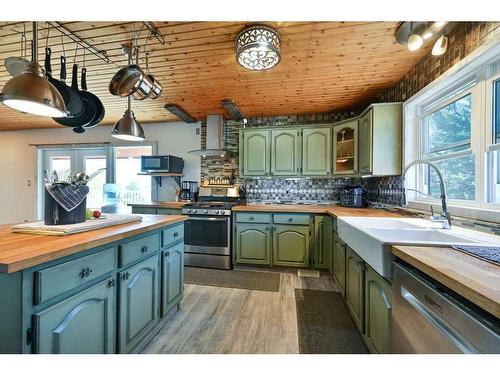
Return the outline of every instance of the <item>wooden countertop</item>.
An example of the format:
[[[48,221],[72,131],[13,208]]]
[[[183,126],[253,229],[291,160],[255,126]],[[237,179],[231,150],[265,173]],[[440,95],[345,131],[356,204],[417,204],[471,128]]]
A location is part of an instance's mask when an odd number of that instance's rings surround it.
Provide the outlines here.
[[[406,246],[392,246],[392,252],[393,254],[436,280],[473,303],[500,319],[500,266],[491,263],[469,255],[449,247],[428,247]]]
[[[141,203],[134,203],[128,204],[128,206],[135,207],[141,207],[162,208],[170,208],[179,209],[191,202],[173,201],[153,201],[155,202]]]
[[[355,208],[343,207],[339,205],[262,205],[253,204],[249,205],[240,205],[233,207],[232,211],[241,212],[271,212],[294,213],[328,214],[332,216],[348,216],[371,217],[401,217],[401,215],[373,208]]]
[[[11,229],[12,225],[0,225],[0,273],[11,273],[76,253],[142,233],[186,220],[187,216],[175,215],[141,215],[144,220],[65,236],[53,236],[13,233]]]

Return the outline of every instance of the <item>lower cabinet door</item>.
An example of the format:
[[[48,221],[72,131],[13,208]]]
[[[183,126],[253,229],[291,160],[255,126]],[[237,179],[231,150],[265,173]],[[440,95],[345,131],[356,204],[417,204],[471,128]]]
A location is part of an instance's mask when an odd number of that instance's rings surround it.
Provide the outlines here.
[[[314,267],[322,269],[329,269],[331,262],[331,253],[332,231],[331,227],[332,223],[331,217],[327,216],[322,216],[318,215],[314,217]]]
[[[368,266],[365,273],[365,341],[371,353],[390,353],[391,327],[392,297],[391,292],[391,285],[383,278]]]
[[[342,296],[345,297],[345,272],[346,262],[345,245],[337,236],[334,236],[333,253],[333,277],[339,289]]]
[[[235,237],[234,242],[237,263],[256,264],[260,264],[271,265],[271,237],[270,232],[271,228],[270,224],[248,224],[238,223],[235,227]]]
[[[184,286],[184,245],[182,242],[167,249],[162,252],[162,259],[161,296],[162,316],[166,315],[171,309],[174,306],[182,299]]]
[[[118,351],[121,353],[126,353],[131,351],[157,323],[159,319],[159,255],[157,254],[118,273],[119,285],[119,314]]]
[[[361,332],[362,334],[364,331],[364,267],[364,262],[350,247],[346,246],[346,285],[345,300],[348,308],[356,324]]]
[[[273,228],[273,265],[305,267],[309,265],[310,232],[310,226],[290,225],[275,225]]]
[[[48,354],[106,354],[115,352],[116,296],[116,279],[111,277],[83,291],[33,315],[34,340],[34,352]]]

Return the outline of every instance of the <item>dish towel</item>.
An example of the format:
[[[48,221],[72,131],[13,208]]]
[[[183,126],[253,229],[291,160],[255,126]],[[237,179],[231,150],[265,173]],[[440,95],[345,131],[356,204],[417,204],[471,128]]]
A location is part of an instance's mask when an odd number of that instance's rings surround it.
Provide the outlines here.
[[[76,208],[85,198],[89,192],[89,187],[85,185],[61,184],[57,183],[55,184],[46,184],[45,186],[47,190],[50,194],[57,202],[60,205],[68,212],[69,212]]]
[[[45,225],[43,221],[28,223],[23,223],[12,226],[12,232],[19,233],[36,234],[61,236],[74,234],[116,225],[130,223],[142,220],[142,216],[131,214],[106,214],[105,219],[94,219],[88,220],[82,223],[63,225]]]

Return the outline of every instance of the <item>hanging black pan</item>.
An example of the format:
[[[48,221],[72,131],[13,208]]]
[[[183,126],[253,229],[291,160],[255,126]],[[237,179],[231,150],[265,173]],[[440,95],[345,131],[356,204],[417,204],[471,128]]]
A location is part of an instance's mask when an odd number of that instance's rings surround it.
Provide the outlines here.
[[[62,96],[66,106],[68,113],[68,117],[75,117],[79,115],[83,112],[83,103],[77,91],[66,85],[65,80],[66,76],[65,65],[65,60],[64,56],[61,56],[61,80],[57,80],[52,76],[51,61],[51,50],[48,46],[45,49],[45,68],[49,82],[53,84]]]
[[[104,117],[105,111],[104,107],[100,99],[95,95],[87,90],[86,73],[87,72],[86,67],[82,68],[81,83],[81,88],[83,91],[89,98],[93,103],[96,109],[94,117],[91,123],[82,127],[86,128],[90,128],[96,126],[101,122]]]
[[[96,113],[96,109],[94,104],[91,98],[86,91],[82,91],[78,89],[78,66],[75,62],[72,69],[72,82],[71,87],[77,92],[81,99],[83,103],[84,108],[83,112],[79,115],[74,117],[60,118],[52,118],[61,125],[73,127],[73,131],[77,133],[82,133],[85,131],[83,127],[87,125],[91,124],[94,119]]]

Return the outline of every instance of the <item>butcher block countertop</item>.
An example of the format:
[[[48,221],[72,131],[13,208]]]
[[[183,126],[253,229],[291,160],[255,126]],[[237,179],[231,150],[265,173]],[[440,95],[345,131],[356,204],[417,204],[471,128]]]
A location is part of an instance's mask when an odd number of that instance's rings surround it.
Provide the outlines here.
[[[11,232],[12,225],[0,225],[0,273],[12,273],[73,254],[87,250],[132,236],[187,220],[187,216],[175,215],[141,215],[143,220],[130,223],[64,236],[52,236],[16,233]]]
[[[343,207],[339,205],[287,205],[283,204],[269,205],[250,204],[248,205],[240,205],[233,207],[232,211],[239,212],[260,212],[293,213],[327,214],[334,216],[348,216],[371,217],[401,217],[401,215],[374,208],[355,208]]]
[[[135,207],[141,207],[162,208],[166,208],[179,209],[191,202],[173,201],[152,201],[154,202],[142,203],[134,203],[128,204],[128,206]]]
[[[491,263],[448,247],[392,246],[392,252],[394,255],[418,269],[491,314],[500,319],[500,266]]]

